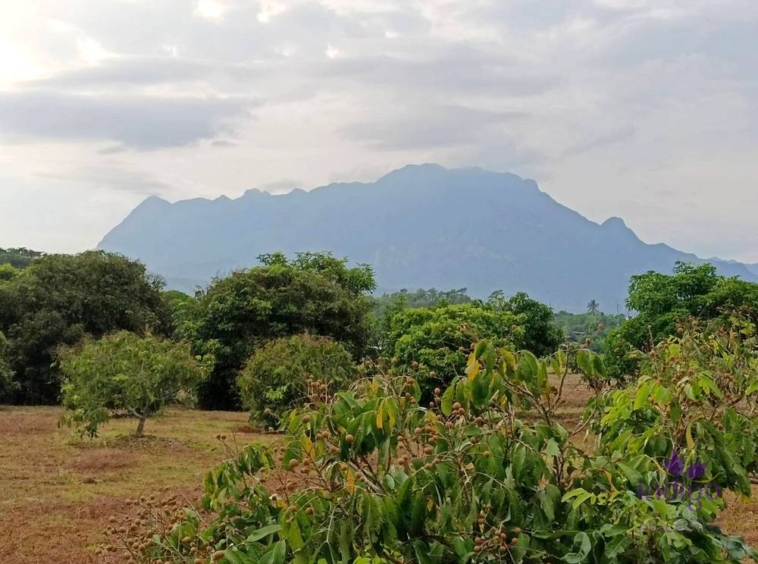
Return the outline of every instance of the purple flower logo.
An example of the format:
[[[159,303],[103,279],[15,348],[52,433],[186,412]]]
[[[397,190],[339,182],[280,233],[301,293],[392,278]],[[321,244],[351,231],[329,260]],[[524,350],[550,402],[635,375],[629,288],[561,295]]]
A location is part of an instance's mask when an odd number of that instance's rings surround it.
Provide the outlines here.
[[[675,449],[672,453],[671,457],[668,461],[664,462],[664,466],[668,473],[674,476],[681,476],[684,471],[684,461],[678,454]]]
[[[699,461],[696,461],[687,468],[686,473],[686,477],[692,480],[696,480],[702,478],[705,474],[708,463],[703,463]]]

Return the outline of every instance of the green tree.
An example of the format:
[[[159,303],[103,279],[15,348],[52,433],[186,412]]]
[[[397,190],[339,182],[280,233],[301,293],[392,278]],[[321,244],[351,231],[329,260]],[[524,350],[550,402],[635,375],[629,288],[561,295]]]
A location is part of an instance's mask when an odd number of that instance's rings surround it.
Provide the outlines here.
[[[9,365],[7,357],[8,353],[8,343],[4,335],[0,331],[0,403],[3,403],[8,397],[9,392],[14,388],[13,373]]]
[[[120,329],[142,334],[148,330],[160,334],[169,334],[171,330],[171,314],[168,306],[161,296],[162,281],[147,274],[144,265],[121,256],[100,252],[86,252],[79,255],[49,255],[36,259],[24,270],[24,274],[0,285],[0,329],[9,340],[8,358],[19,388],[12,398],[14,402],[29,404],[53,404],[59,402],[60,386],[59,373],[54,363],[56,350],[62,345],[72,345],[88,335],[97,338]]]
[[[191,355],[189,344],[172,342],[149,335],[143,337],[123,331],[96,340],[88,340],[77,347],[61,350],[59,364],[65,378],[62,387],[63,405],[69,412],[63,417],[66,423],[78,428],[80,433],[91,438],[97,436],[99,427],[116,414],[134,416],[139,420],[135,435],[142,436],[146,419],[159,413],[167,406],[174,403],[193,404],[197,386],[207,375],[213,359],[209,358],[202,362]]]
[[[436,386],[446,387],[455,377],[464,373],[472,344],[487,336],[499,346],[518,349],[523,348],[524,338],[523,318],[516,315],[508,309],[500,309],[480,301],[456,305],[440,305],[434,308],[402,310],[392,317],[387,343],[387,353],[394,357],[397,370],[414,374],[420,383],[422,391],[422,401],[427,402],[432,398],[432,392]]]
[[[0,248],[0,265],[6,265],[6,264],[18,269],[22,269],[28,266],[34,261],[45,255],[43,253],[23,248],[16,248],[4,249]]]
[[[703,320],[719,319],[727,325],[731,317],[736,311],[753,323],[758,322],[758,285],[734,278],[726,278],[718,275],[715,268],[709,264],[696,265],[678,262],[672,275],[650,272],[632,277],[626,306],[638,313],[617,329],[610,333],[607,340],[606,364],[611,374],[617,377],[636,375],[639,367],[636,359],[642,357],[637,353],[649,351],[656,343],[678,333],[679,328],[691,318]]]
[[[16,268],[8,264],[0,264],[0,283],[6,282],[14,279],[18,275],[20,271]]]
[[[266,343],[255,352],[237,379],[243,406],[250,411],[252,420],[268,426],[278,427],[282,415],[292,409],[303,405],[317,385],[321,393],[333,393],[343,390],[357,378],[357,368],[350,354],[342,345],[327,337],[318,337],[307,335],[296,335]]]
[[[369,316],[371,302],[366,294],[375,288],[372,269],[365,265],[347,268],[347,259],[337,259],[327,253],[302,253],[291,259],[277,253],[260,257],[262,266],[235,272],[225,278],[217,279],[195,299],[187,302],[178,327],[178,335],[193,343],[196,354],[213,354],[217,360],[214,372],[201,389],[200,401],[203,407],[211,409],[234,409],[240,407],[235,382],[238,372],[255,350],[269,340],[305,333],[330,337],[339,342],[357,359],[365,354],[369,341],[371,327]]]
[[[596,315],[600,312],[599,303],[594,299],[592,299],[587,305],[587,313],[592,315]]]
[[[539,357],[548,356],[554,353],[563,341],[564,337],[562,330],[555,324],[553,311],[550,307],[529,297],[526,293],[520,292],[507,299],[504,298],[502,292],[494,292],[488,301],[494,308],[508,310],[519,318],[519,323],[523,330],[523,339],[520,345],[521,348],[528,350]]]

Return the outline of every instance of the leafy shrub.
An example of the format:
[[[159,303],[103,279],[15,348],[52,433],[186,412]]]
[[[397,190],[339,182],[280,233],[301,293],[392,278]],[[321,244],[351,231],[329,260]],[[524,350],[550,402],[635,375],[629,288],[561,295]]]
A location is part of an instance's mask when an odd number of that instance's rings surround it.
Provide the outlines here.
[[[308,406],[289,415],[284,451],[280,456],[263,445],[246,446],[236,458],[222,464],[207,475],[201,510],[189,510],[170,532],[145,543],[140,557],[148,561],[183,562],[211,559],[223,563],[308,563],[367,562],[470,563],[489,562],[640,563],[738,563],[746,556],[758,556],[738,538],[725,535],[711,526],[724,501],[705,501],[698,508],[676,499],[650,499],[636,494],[640,479],[652,481],[662,473],[657,453],[623,447],[609,455],[604,449],[611,444],[601,439],[599,453],[591,454],[571,439],[589,420],[570,430],[559,423],[556,411],[562,400],[563,381],[551,386],[547,365],[528,352],[515,355],[483,341],[475,348],[465,376],[456,378],[444,394],[435,396],[434,409],[417,407],[421,392],[418,381],[404,377],[378,377],[365,383],[361,389],[336,395],[314,393]],[[586,350],[577,365],[596,366],[601,362]],[[554,372],[565,375],[566,355],[556,354]],[[607,424],[625,419],[621,412],[611,416]],[[639,431],[646,432],[648,419],[641,418]],[[674,525],[686,524],[690,529],[670,530]],[[638,397],[648,398],[647,388]],[[269,487],[281,482],[278,491]]]
[[[599,449],[607,453],[619,453],[636,460],[641,456],[663,460],[674,452],[686,460],[697,460],[705,466],[704,480],[721,488],[735,490],[747,496],[751,493],[749,476],[758,470],[758,421],[754,407],[758,398],[758,341],[753,323],[733,319],[731,330],[712,323],[703,329],[694,324],[688,326],[680,337],[672,337],[656,346],[641,362],[641,375],[632,387],[601,396],[595,402],[602,416],[596,417],[594,429],[600,438]]]
[[[306,335],[298,335],[269,342],[256,351],[247,364],[237,380],[243,404],[251,413],[251,418],[268,426],[278,426],[280,417],[288,410],[302,405],[307,399],[312,380],[317,380],[333,393],[342,390],[355,380],[357,370],[351,356],[342,345],[329,338]]]
[[[69,411],[64,417],[64,423],[77,427],[81,435],[96,437],[100,426],[114,414],[132,415],[139,419],[136,435],[141,435],[147,418],[156,414],[171,403],[191,404],[194,400],[197,385],[205,378],[212,365],[212,359],[206,358],[204,363],[191,356],[189,344],[161,340],[153,336],[140,337],[128,332],[118,332],[97,341],[90,340],[78,347],[61,351],[60,367],[64,375],[63,404]]]

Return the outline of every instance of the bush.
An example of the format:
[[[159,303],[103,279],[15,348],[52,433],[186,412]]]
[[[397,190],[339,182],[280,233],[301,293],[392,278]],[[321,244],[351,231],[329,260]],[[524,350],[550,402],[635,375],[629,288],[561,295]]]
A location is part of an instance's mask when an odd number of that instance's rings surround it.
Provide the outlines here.
[[[64,417],[63,422],[79,429],[80,434],[95,437],[100,426],[114,414],[134,416],[139,419],[136,435],[141,435],[147,418],[156,414],[171,403],[193,404],[197,386],[206,376],[212,366],[212,358],[205,359],[204,363],[191,356],[189,344],[165,341],[152,336],[142,338],[129,332],[120,332],[96,341],[89,340],[77,348],[61,350],[60,367],[64,375],[63,391],[63,405],[70,411]]]
[[[394,355],[396,370],[401,373],[412,374],[420,383],[422,395],[421,401],[425,404],[431,401],[435,387],[445,388],[456,377],[464,374],[468,357],[472,350],[472,344],[487,336],[499,347],[520,348],[523,343],[523,328],[519,323],[519,318],[507,309],[497,309],[481,302],[474,302],[460,305],[443,305],[426,309],[409,309],[401,311],[392,317],[387,345],[388,355]]]
[[[702,481],[749,496],[751,492],[749,476],[758,472],[758,421],[753,408],[758,400],[758,341],[753,323],[733,318],[731,330],[723,328],[719,322],[712,322],[702,329],[696,323],[685,327],[680,337],[672,337],[660,343],[641,360],[640,376],[630,388],[606,394],[597,398],[595,407],[600,414],[595,421],[594,430],[600,438],[599,451],[632,457],[645,456],[664,461],[674,453],[689,462],[698,461],[703,465]]]
[[[342,345],[329,338],[306,335],[299,335],[269,342],[256,351],[239,376],[237,381],[243,404],[251,413],[251,419],[267,426],[278,426],[280,419],[285,412],[304,403],[307,399],[309,390],[313,385],[326,386],[332,393],[343,389],[355,379],[357,369],[350,355]]]
[[[186,562],[191,559],[229,563],[393,562],[448,563],[516,562],[530,564],[546,562],[581,563],[738,563],[747,556],[758,557],[741,539],[724,535],[712,525],[725,503],[706,500],[693,506],[694,499],[652,499],[637,494],[641,482],[649,486],[665,476],[657,453],[646,452],[643,440],[634,441],[635,448],[604,449],[611,444],[601,439],[598,453],[586,452],[573,438],[589,420],[574,429],[565,429],[556,418],[563,385],[550,386],[547,365],[528,352],[515,355],[484,342],[477,345],[464,377],[456,378],[444,394],[436,396],[433,409],[418,408],[421,391],[413,377],[376,377],[355,391],[310,397],[310,404],[289,417],[284,449],[280,455],[261,444],[245,447],[236,459],[224,463],[207,475],[201,512],[191,510],[167,533],[141,545],[146,561]],[[577,364],[603,373],[599,359],[585,350]],[[648,418],[638,416],[636,434],[660,432]],[[666,398],[648,395],[649,387],[636,395],[635,401],[663,402]],[[565,355],[555,356],[555,373],[565,374]],[[741,460],[735,457],[733,473],[745,472]],[[611,417],[622,421],[627,414],[619,412]],[[695,397],[711,394],[704,387]],[[675,428],[664,427],[668,435],[675,435]],[[279,474],[263,483],[271,471]]]

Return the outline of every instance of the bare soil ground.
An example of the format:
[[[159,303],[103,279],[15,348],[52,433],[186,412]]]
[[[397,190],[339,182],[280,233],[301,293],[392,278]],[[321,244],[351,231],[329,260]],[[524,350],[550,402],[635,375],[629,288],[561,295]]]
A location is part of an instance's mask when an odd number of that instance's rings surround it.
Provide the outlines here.
[[[276,435],[257,435],[247,425],[247,414],[240,413],[173,410],[162,418],[148,421],[145,432],[151,435],[141,441],[128,438],[136,423],[128,419],[114,421],[105,428],[102,437],[92,442],[75,439],[69,430],[57,428],[61,408],[0,408],[0,561],[5,564],[114,563],[120,560],[95,555],[95,550],[108,541],[105,530],[112,516],[120,520],[135,510],[127,502],[141,497],[179,495],[189,504],[199,496],[202,475],[217,463],[232,455],[225,443],[235,448],[256,440],[267,442],[279,440]],[[752,500],[741,500],[734,496],[727,497],[729,507],[719,523],[726,532],[743,535],[753,546],[758,546],[758,491],[756,487]],[[591,394],[578,378],[569,378],[565,387],[566,401],[563,410],[567,427],[578,421]],[[218,435],[226,435],[225,442],[216,439]]]

